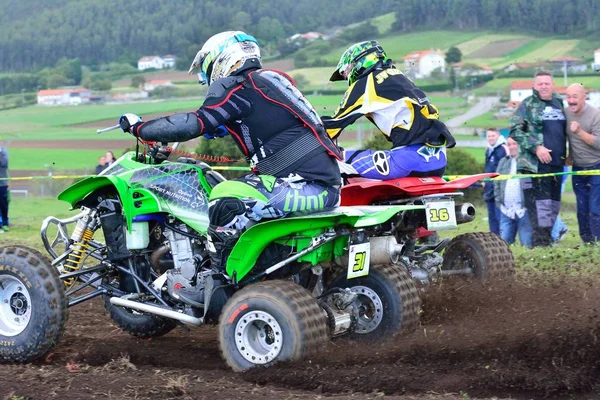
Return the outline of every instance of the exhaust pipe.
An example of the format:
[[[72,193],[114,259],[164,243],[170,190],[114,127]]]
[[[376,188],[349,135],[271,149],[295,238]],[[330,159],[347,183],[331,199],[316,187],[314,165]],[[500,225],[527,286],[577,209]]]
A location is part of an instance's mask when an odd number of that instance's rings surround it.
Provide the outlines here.
[[[472,222],[475,218],[476,211],[474,206],[470,203],[465,203],[461,204],[455,205],[455,209],[456,221],[458,224]]]
[[[199,318],[160,307],[148,304],[125,299],[117,297],[111,297],[109,302],[113,305],[124,307],[153,314],[164,317],[173,319],[190,324],[198,326],[204,324],[203,318]]]
[[[398,243],[395,237],[391,236],[384,236],[380,237],[373,237],[369,238],[370,246],[370,265],[396,263],[399,261],[404,245]],[[349,255],[346,253],[336,258],[335,262],[339,265],[347,265],[349,260]]]

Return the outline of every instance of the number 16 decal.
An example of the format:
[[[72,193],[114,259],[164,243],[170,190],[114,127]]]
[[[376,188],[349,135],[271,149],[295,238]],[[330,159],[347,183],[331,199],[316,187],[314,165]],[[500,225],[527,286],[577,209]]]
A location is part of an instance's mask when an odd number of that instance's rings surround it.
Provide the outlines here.
[[[450,218],[448,210],[444,208],[440,208],[442,209],[430,209],[430,221],[434,222],[445,221],[449,221]]]

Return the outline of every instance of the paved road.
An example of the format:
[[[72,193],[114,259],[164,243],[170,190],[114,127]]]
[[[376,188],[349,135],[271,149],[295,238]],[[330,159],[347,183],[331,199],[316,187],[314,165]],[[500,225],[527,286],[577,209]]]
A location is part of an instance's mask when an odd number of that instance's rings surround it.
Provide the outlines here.
[[[484,114],[488,112],[500,101],[500,97],[495,96],[493,97],[480,97],[477,103],[470,109],[465,113],[451,119],[446,122],[446,124],[449,128],[453,128],[460,127],[466,122],[480,115]]]
[[[479,139],[467,140],[457,139],[456,142],[458,143],[455,145],[459,148],[469,147],[482,148],[486,148],[488,145],[486,140],[484,139]]]

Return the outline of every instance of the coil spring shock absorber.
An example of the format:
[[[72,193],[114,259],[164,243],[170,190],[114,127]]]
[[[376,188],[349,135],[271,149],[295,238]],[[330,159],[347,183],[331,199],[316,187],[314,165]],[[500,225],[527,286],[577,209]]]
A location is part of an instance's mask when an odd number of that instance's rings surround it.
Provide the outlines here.
[[[78,221],[71,237],[72,243],[70,247],[70,252],[63,264],[64,272],[69,273],[74,272],[79,270],[89,247],[89,242],[92,238],[97,225],[95,215],[95,209],[91,213],[83,217]],[[65,286],[70,287],[76,279],[75,277],[64,279]]]

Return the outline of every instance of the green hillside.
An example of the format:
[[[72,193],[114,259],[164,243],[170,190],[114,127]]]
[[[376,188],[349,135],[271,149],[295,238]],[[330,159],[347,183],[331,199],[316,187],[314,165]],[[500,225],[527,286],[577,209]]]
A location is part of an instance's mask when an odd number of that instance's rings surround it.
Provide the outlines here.
[[[411,52],[419,50],[436,50],[443,54],[452,46],[458,47],[463,55],[462,59],[464,63],[490,67],[496,71],[501,70],[513,63],[537,63],[560,57],[576,57],[589,64],[593,58],[593,50],[599,46],[593,41],[583,38],[549,36],[541,38],[530,34],[518,33],[501,33],[489,31],[474,31],[470,32],[445,30],[408,33],[387,33],[392,13],[369,20],[379,29],[380,37],[375,37],[385,49],[388,56],[394,60],[397,66],[403,68],[403,58]],[[354,42],[336,39],[325,43],[321,42],[310,44],[293,55],[295,59],[299,57],[309,64],[318,61],[321,65],[317,67],[295,69],[289,72],[295,77],[301,75],[307,82],[309,88],[338,88],[327,81],[343,51]]]

